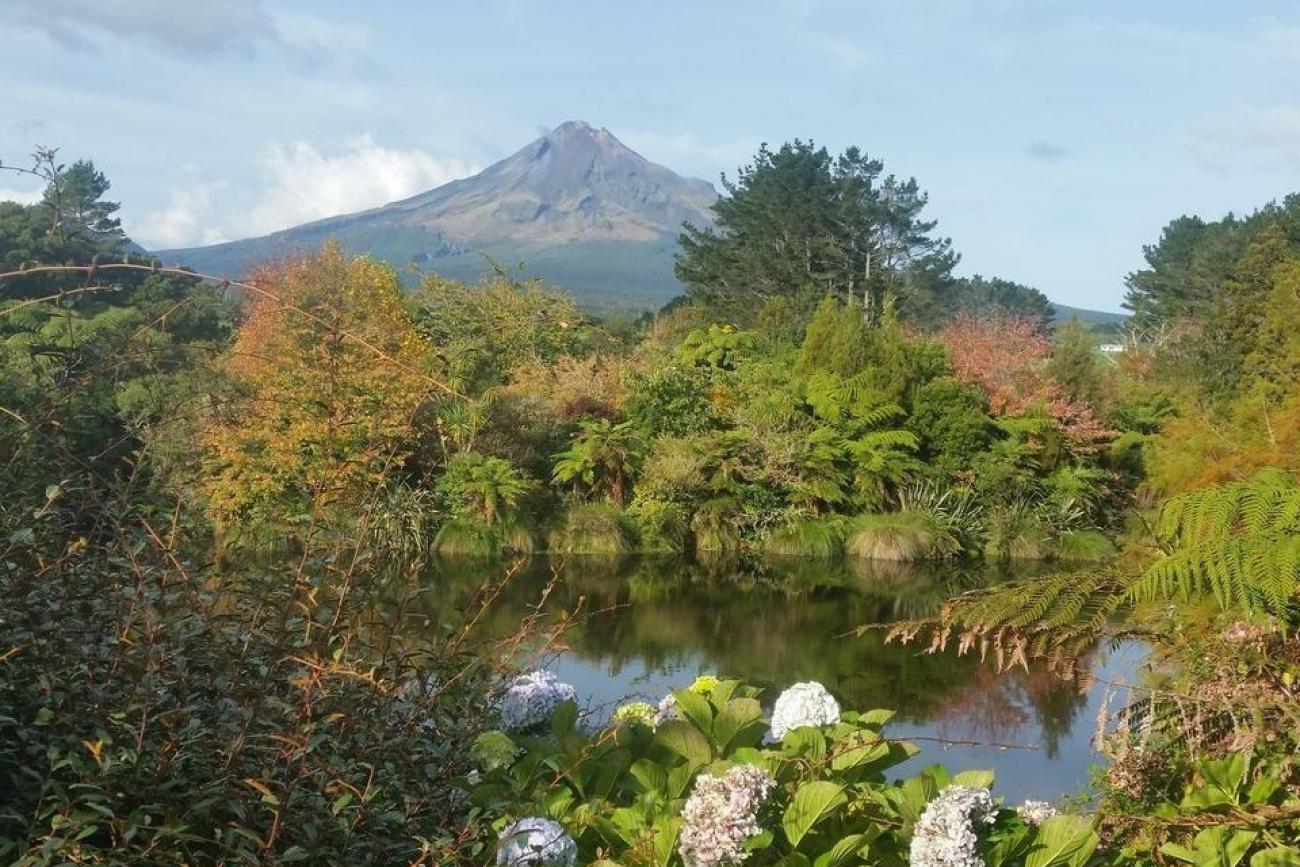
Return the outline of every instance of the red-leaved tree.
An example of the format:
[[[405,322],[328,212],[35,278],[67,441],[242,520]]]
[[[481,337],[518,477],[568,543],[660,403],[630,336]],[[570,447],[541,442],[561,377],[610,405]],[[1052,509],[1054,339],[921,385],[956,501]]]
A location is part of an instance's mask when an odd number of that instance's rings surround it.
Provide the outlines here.
[[[1098,419],[1091,405],[1071,400],[1046,369],[1052,346],[1033,319],[998,313],[980,317],[962,313],[940,333],[940,340],[949,350],[955,375],[962,381],[980,386],[988,395],[993,414],[1000,416],[1018,416],[1039,408],[1049,415],[1073,448],[1080,451],[1094,450],[1115,435]]]

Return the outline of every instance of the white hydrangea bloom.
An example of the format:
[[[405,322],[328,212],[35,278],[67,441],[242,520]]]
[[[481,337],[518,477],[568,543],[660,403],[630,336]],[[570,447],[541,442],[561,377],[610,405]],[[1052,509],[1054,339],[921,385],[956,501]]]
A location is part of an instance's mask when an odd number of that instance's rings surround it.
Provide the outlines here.
[[[909,864],[913,867],[985,867],[985,863],[976,850],[978,840],[976,825],[994,823],[997,809],[988,788],[953,785],[946,788],[926,808],[916,824],[910,848]]]
[[[506,690],[499,703],[499,710],[504,728],[509,731],[522,731],[532,728],[548,721],[558,705],[565,701],[576,701],[576,692],[573,686],[559,681],[552,673],[545,671],[535,671],[517,677]]]
[[[761,831],[758,821],[758,811],[775,785],[775,781],[762,770],[752,765],[740,765],[732,768],[720,777],[703,774],[698,777],[682,812],[683,823],[678,837],[678,851],[687,867],[720,867],[740,864],[750,855],[743,847],[745,840]]]
[[[670,693],[660,700],[653,718],[653,723],[656,727],[666,722],[681,719],[681,715],[677,708],[677,702],[674,694]]]
[[[499,867],[574,867],[577,859],[577,845],[560,824],[544,818],[531,817],[519,820],[505,828],[500,834],[496,862]]]
[[[770,739],[779,743],[789,731],[804,727],[818,727],[837,723],[840,719],[840,709],[837,701],[819,682],[804,682],[795,684],[784,691],[778,698],[772,711]]]
[[[1015,809],[1022,820],[1030,825],[1037,825],[1059,814],[1057,809],[1047,802],[1039,800],[1027,800]]]

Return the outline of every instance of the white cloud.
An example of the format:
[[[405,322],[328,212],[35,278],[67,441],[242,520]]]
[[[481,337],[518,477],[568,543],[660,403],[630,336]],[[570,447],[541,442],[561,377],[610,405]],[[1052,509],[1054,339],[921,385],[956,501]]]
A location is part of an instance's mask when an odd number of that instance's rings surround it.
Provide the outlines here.
[[[815,42],[817,49],[830,59],[837,67],[844,71],[854,71],[861,67],[868,60],[868,54],[861,46],[848,38],[839,37],[819,38]]]
[[[102,38],[142,38],[172,53],[208,55],[234,54],[252,55],[258,42],[275,36],[275,22],[257,0],[204,0],[200,2],[177,2],[173,0],[11,0],[19,24],[42,31],[56,41],[75,48],[96,47]]]
[[[406,197],[473,173],[478,167],[461,159],[440,159],[417,149],[393,149],[377,144],[369,134],[350,140],[345,151],[325,154],[306,141],[272,145],[261,161],[263,179],[251,201],[233,202],[229,184],[204,180],[197,171],[187,169],[181,182],[172,188],[168,205],[128,227],[132,235],[148,248],[159,249],[210,244],[232,239],[261,235],[326,217],[360,211]]]
[[[1214,171],[1223,172],[1239,168],[1300,171],[1300,105],[1275,105],[1248,107],[1230,114],[1206,120],[1189,128],[1180,138],[1181,146],[1203,166]]]
[[[18,189],[10,187],[0,186],[0,202],[15,202],[26,205],[32,204],[40,200],[42,196],[41,190],[23,189]]]
[[[254,58],[272,49],[309,64],[355,66],[364,61],[369,44],[368,35],[355,25],[343,26],[311,14],[268,8],[262,0],[8,0],[18,24],[43,33],[66,48],[100,51],[113,41],[141,41],[172,55],[192,59],[219,57]]]
[[[148,215],[132,228],[132,235],[148,247],[156,249],[221,243],[228,239],[219,228],[212,223],[213,193],[226,185],[193,180],[185,185],[171,188],[169,207]]]
[[[379,146],[368,134],[350,141],[350,150],[334,156],[323,154],[306,142],[273,146],[264,166],[271,181],[259,204],[251,212],[246,229],[249,234],[262,234],[324,217],[361,210],[394,201],[473,173],[476,167],[460,159],[440,160],[420,150],[396,150]]]

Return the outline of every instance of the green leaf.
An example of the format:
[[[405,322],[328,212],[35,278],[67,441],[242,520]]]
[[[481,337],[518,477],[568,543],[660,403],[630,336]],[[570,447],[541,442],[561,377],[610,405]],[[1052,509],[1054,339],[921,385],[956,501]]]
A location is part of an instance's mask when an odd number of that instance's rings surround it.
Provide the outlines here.
[[[844,802],[843,786],[827,781],[813,781],[804,784],[797,790],[783,816],[782,824],[791,846],[796,847],[803,838],[814,826],[820,820]]]
[[[867,836],[863,834],[852,834],[839,840],[826,852],[817,857],[813,863],[813,867],[843,867],[853,862],[857,854],[868,842]]]
[[[1192,849],[1174,844],[1166,844],[1161,847],[1161,852],[1200,867],[1234,867],[1241,862],[1258,835],[1257,832],[1231,828],[1219,825],[1203,829],[1194,837]]]
[[[832,757],[832,768],[837,771],[843,771],[876,761],[889,754],[889,744],[879,734],[868,729],[864,729],[851,732],[835,741]]]
[[[1300,863],[1300,849],[1289,846],[1283,846],[1261,851],[1253,855],[1250,862],[1250,867],[1297,867]]]
[[[952,778],[952,784],[971,787],[991,788],[995,780],[995,773],[991,770],[967,770],[959,773]]]
[[[1060,815],[1043,821],[1039,827],[1035,845],[1024,861],[1026,867],[1083,867],[1099,845],[1099,838],[1090,820],[1082,816]]]
[[[859,714],[858,722],[863,725],[868,726],[880,727],[891,721],[896,714],[896,711],[884,709],[876,709]]]
[[[660,725],[656,732],[656,739],[673,751],[682,756],[694,767],[705,764],[713,759],[711,747],[704,735],[693,725],[685,721],[673,720]]]
[[[722,754],[727,754],[738,734],[762,718],[762,708],[757,700],[750,698],[736,698],[728,701],[721,707],[713,724],[714,741]]]
[[[666,787],[667,777],[667,771],[660,765],[649,759],[642,759],[638,760],[630,766],[629,773],[647,792],[660,792]]]
[[[702,696],[687,690],[680,690],[675,693],[677,708],[687,720],[693,723],[701,732],[708,734],[712,732],[713,726],[713,709],[708,700]]]
[[[578,715],[578,708],[576,702],[570,700],[561,703],[556,707],[552,719],[552,732],[556,738],[564,738],[574,731]]]
[[[654,846],[656,863],[659,867],[668,867],[673,857],[679,832],[682,822],[681,817],[672,817],[659,820],[655,826]]]

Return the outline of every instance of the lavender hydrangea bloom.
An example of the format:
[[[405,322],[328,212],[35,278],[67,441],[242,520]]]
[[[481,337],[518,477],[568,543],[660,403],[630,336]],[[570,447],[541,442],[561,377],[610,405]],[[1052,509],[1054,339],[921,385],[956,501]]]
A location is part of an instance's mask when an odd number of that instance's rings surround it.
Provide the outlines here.
[[[818,727],[837,723],[840,719],[840,709],[837,701],[819,682],[804,682],[795,684],[784,691],[778,698],[772,711],[770,739],[779,743],[789,731],[804,727]]]
[[[761,831],[757,815],[760,808],[775,785],[775,781],[761,769],[751,765],[740,765],[732,768],[720,777],[704,774],[698,777],[682,812],[683,823],[678,837],[678,851],[687,867],[720,867],[740,864],[750,855],[743,847],[745,840]]]
[[[518,677],[509,686],[500,701],[499,710],[503,726],[508,731],[523,731],[547,722],[561,702],[577,700],[574,686],[558,681],[552,673],[545,671],[535,671]]]
[[[1030,825],[1037,825],[1057,815],[1058,811],[1049,802],[1038,800],[1027,800],[1015,809],[1017,813],[1023,821]]]
[[[681,719],[681,715],[677,708],[677,703],[675,695],[671,693],[660,700],[653,718],[653,723],[656,727],[666,722]]]
[[[544,818],[531,817],[519,820],[508,826],[500,833],[496,862],[499,867],[574,867],[577,859],[577,847],[574,841],[558,823]]]
[[[985,863],[976,851],[978,838],[975,825],[994,823],[996,814],[996,807],[988,788],[953,785],[946,788],[927,806],[916,824],[910,848],[909,864],[913,867],[985,867]]]

